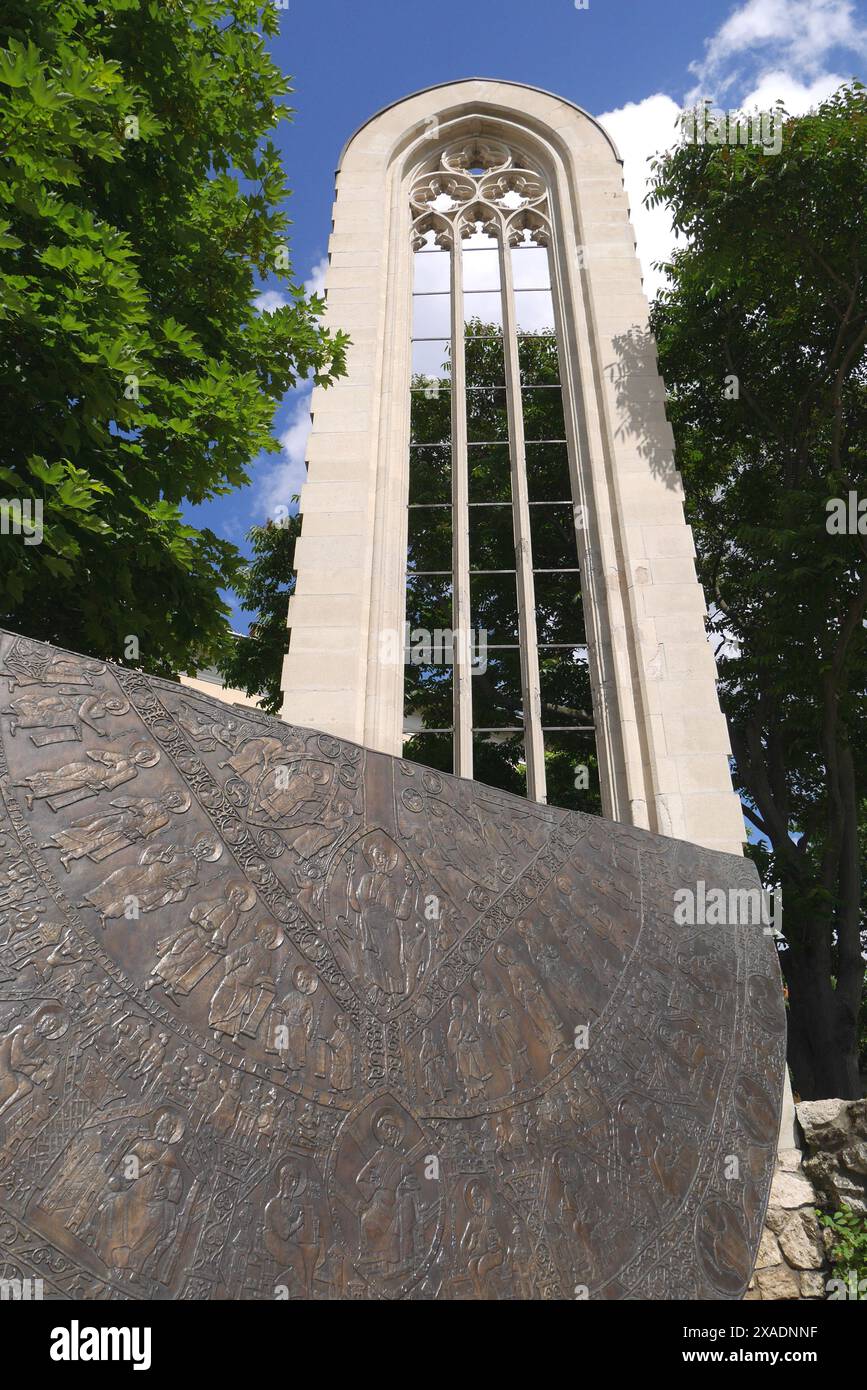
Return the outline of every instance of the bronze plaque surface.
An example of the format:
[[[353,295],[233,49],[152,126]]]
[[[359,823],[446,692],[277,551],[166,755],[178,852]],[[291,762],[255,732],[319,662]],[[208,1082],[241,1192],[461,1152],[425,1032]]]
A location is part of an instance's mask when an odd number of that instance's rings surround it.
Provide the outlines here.
[[[190,689],[0,632],[0,1278],[43,1278],[45,1296],[93,1299],[363,1299],[740,1298],[751,1273],[773,1168],[784,1061],[784,1008],[773,940],[758,924],[677,924],[674,894],[757,889],[750,863],[594,817],[548,808],[202,696]]]

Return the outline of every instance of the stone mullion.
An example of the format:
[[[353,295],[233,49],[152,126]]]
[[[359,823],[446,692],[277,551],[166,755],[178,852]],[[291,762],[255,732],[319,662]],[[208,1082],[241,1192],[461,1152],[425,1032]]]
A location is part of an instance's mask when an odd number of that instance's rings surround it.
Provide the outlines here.
[[[468,448],[462,252],[459,226],[455,218],[451,266],[452,398],[452,476],[453,577],[453,610],[452,625],[456,635],[453,645],[454,773],[460,777],[473,778],[472,699],[469,633],[471,629],[470,590]]]
[[[535,606],[523,412],[511,255],[506,229],[501,229],[499,247],[508,421],[509,425],[513,521],[515,544],[518,609],[524,715],[524,732],[528,798],[538,802],[546,802],[546,785]]]

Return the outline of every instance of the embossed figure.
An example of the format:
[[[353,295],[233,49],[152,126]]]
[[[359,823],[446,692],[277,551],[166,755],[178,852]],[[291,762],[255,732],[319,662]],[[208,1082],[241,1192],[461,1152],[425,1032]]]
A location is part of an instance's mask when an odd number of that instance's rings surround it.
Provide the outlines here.
[[[374,1154],[362,1167],[356,1176],[356,1188],[364,1200],[359,1215],[359,1263],[372,1266],[380,1273],[388,1273],[400,1263],[402,1245],[413,1244],[413,1232],[405,1229],[401,1232],[400,1217],[408,1215],[398,1203],[398,1190],[406,1171],[406,1161],[403,1149],[403,1122],[395,1110],[383,1109],[375,1115],[370,1129],[378,1145]]]
[[[430,1099],[441,1100],[450,1088],[450,1084],[447,1070],[440,1046],[430,1027],[426,1026],[422,1031],[418,1059],[421,1084]]]
[[[183,901],[199,880],[199,864],[205,862],[212,862],[222,855],[222,845],[205,835],[200,835],[189,849],[162,845],[148,846],[141,852],[137,864],[116,869],[99,885],[84,895],[85,902],[98,910],[103,927],[106,920],[124,917],[131,899],[139,914],[154,911],[171,903]]]
[[[139,1061],[129,1074],[135,1079],[144,1079],[146,1089],[148,1079],[159,1073],[166,1055],[169,1039],[168,1033],[161,1032],[143,1048]]]
[[[42,846],[46,849],[55,848],[60,850],[60,863],[66,871],[70,872],[70,862],[87,857],[97,864],[116,852],[152,835],[169,823],[172,814],[180,814],[189,809],[191,799],[188,793],[171,789],[154,798],[118,798],[109,803],[113,809],[100,815],[81,818],[51,835],[52,844]]]
[[[230,940],[238,926],[243,913],[251,909],[255,901],[255,891],[242,880],[230,880],[220,896],[199,901],[191,908],[187,923],[157,941],[156,946],[159,956],[143,987],[148,991],[160,983],[169,996],[189,994],[225,954]]]
[[[37,1087],[48,1087],[54,1079],[60,1063],[60,1057],[52,1046],[66,1031],[69,1025],[58,1003],[42,1004],[27,1020],[13,1028],[0,1042],[0,1117],[23,1100]]]
[[[394,843],[385,837],[368,836],[363,843],[362,851],[366,866],[360,865],[351,871],[348,900],[354,916],[351,950],[361,978],[368,980],[387,997],[404,994],[406,989],[407,925],[413,914],[417,891],[416,878],[409,864]]]
[[[314,971],[303,965],[295,967],[292,978],[293,985],[284,997],[279,1008],[273,1011],[273,1026],[266,1051],[278,1054],[284,1067],[289,1071],[300,1071],[306,1068],[315,1030],[315,1010],[312,998],[318,988],[318,978]]]
[[[243,1093],[243,1074],[240,1070],[232,1072],[229,1078],[220,1077],[218,1083],[220,1096],[210,1117],[211,1123],[220,1134],[227,1138],[232,1132],[239,1114]]]
[[[106,1266],[119,1276],[131,1272],[155,1274],[159,1258],[169,1247],[178,1227],[184,1184],[183,1174],[176,1153],[176,1147],[183,1135],[185,1122],[170,1109],[160,1109],[153,1118],[150,1133],[134,1141],[119,1158],[108,1178],[107,1191],[98,1204],[91,1222],[95,1244]]]
[[[338,1012],[332,1034],[324,1041],[328,1059],[327,1076],[328,1086],[335,1091],[346,1091],[351,1089],[353,1082],[353,1039],[348,1027],[348,1015]]]
[[[457,995],[452,998],[450,1005],[451,1017],[447,1032],[447,1043],[458,1072],[465,1086],[469,1099],[474,1100],[484,1093],[486,1081],[490,1079],[491,1073],[487,1066],[478,1027],[467,1008],[466,1002],[461,996]]]
[[[321,1225],[316,1202],[319,1185],[312,1183],[300,1166],[290,1159],[281,1166],[278,1192],[265,1206],[264,1246],[285,1275],[291,1273],[294,1285],[307,1300],[312,1297],[314,1276],[322,1254]]]
[[[152,767],[160,760],[159,750],[148,744],[136,744],[127,753],[116,749],[88,750],[85,755],[87,760],[66,764],[54,769],[32,773],[22,780],[13,784],[17,787],[26,787],[25,800],[28,810],[32,809],[34,800],[45,799],[53,810],[119,786],[135,778],[139,769]]]
[[[55,694],[19,696],[2,712],[11,716],[9,730],[11,736],[15,737],[19,730],[36,730],[40,732],[30,734],[31,742],[38,747],[65,741],[81,741],[81,725],[88,727],[100,738],[108,737],[108,731],[101,729],[96,721],[104,719],[106,715],[121,715],[129,710],[129,703],[123,699],[108,698],[102,693],[82,697],[81,692],[59,689]]]
[[[254,940],[242,944],[226,955],[224,978],[217,987],[211,999],[208,1021],[218,1039],[223,1033],[237,1042],[242,1034],[255,1039],[259,1027],[274,997],[275,987],[272,975],[271,954],[283,941],[282,932],[269,921],[263,921],[256,924]]]
[[[10,661],[3,673],[9,680],[10,691],[32,685],[54,686],[67,684],[93,686],[92,677],[106,674],[105,664],[89,662],[85,659],[55,650],[47,657],[45,651],[24,639],[15,653],[16,660]]]
[[[467,1259],[467,1267],[472,1280],[476,1298],[483,1300],[491,1296],[487,1283],[489,1276],[502,1265],[506,1254],[506,1249],[496,1225],[489,1196],[480,1183],[474,1181],[467,1184],[465,1191],[465,1201],[470,1214],[461,1236],[460,1247]]]
[[[548,1050],[551,1063],[559,1051],[566,1046],[562,1029],[554,1011],[537,978],[531,969],[519,961],[510,947],[500,942],[495,952],[496,957],[505,968],[508,981],[515,1001],[526,1014],[538,1039]]]

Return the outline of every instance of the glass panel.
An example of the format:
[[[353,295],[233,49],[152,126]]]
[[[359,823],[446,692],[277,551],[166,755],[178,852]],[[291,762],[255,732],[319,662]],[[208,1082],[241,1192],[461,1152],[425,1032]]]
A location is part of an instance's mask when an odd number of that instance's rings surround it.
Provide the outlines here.
[[[443,292],[448,293],[450,289],[450,253],[446,251],[425,251],[414,255],[414,290],[415,294]]]
[[[467,418],[468,440],[472,442],[496,442],[509,439],[506,389],[475,388],[467,391]]]
[[[486,332],[490,333],[491,329],[502,328],[503,324],[501,296],[499,292],[472,292],[464,294],[464,324],[473,324],[473,331],[478,334],[478,324],[486,325]]]
[[[550,290],[515,291],[515,310],[517,329],[519,333],[553,333],[555,328],[553,302]]]
[[[540,645],[547,643],[583,644],[586,639],[580,588],[580,578],[577,573],[546,575],[538,573],[534,575],[537,640]]]
[[[502,338],[480,337],[471,337],[466,338],[465,350],[466,372],[466,383],[468,387],[490,387],[505,386],[505,364]]]
[[[495,575],[471,575],[470,581],[471,601],[471,625],[475,633],[485,633],[488,646],[515,643],[519,641],[518,628],[517,596],[515,572]],[[477,640],[481,649],[481,635]]]
[[[415,390],[411,393],[412,404],[411,411],[411,444],[439,444],[451,440],[451,391],[437,388],[427,388],[423,391]]]
[[[451,298],[448,294],[414,295],[413,302],[413,321],[412,338],[446,338],[451,336]]]
[[[565,438],[565,431],[562,396],[560,387],[532,387],[522,391],[524,415],[525,437],[529,440],[561,440]]]
[[[595,740],[592,733],[557,733],[544,734],[546,780],[548,805],[578,810],[598,816],[602,811]]]
[[[499,255],[496,249],[490,250],[465,250],[462,264],[464,293],[499,290],[500,286]]]
[[[531,540],[533,565],[535,570],[555,570],[574,569],[578,563],[573,506],[569,503],[548,505],[530,505]]]
[[[404,730],[414,730],[423,728],[446,729],[453,727],[453,666],[449,664],[420,664],[410,661],[405,666],[404,703]]]
[[[512,250],[512,267],[513,283],[515,291],[550,288],[550,270],[548,249],[529,246],[524,246]]]
[[[468,453],[469,485],[469,502],[496,502],[511,503],[511,476],[509,446],[505,444],[479,444],[469,446]]]
[[[540,679],[543,727],[584,726],[593,724],[592,705],[587,648],[582,646],[573,648],[539,648]]]
[[[420,734],[405,738],[403,749],[403,757],[407,760],[448,773],[453,772],[453,739],[451,734]]]
[[[512,510],[510,506],[500,505],[486,506],[473,504],[469,507],[470,570],[515,570],[515,549]]]
[[[567,446],[563,444],[528,444],[526,450],[528,491],[530,502],[557,501],[569,499],[572,495]]]
[[[520,652],[516,647],[509,649],[488,649],[485,669],[473,675],[471,683],[473,706],[473,729],[520,728],[523,724],[523,709]]]
[[[429,380],[442,381],[448,387],[451,370],[451,345],[449,339],[419,340],[412,344],[412,365],[413,387],[422,384],[415,378],[422,376]]]
[[[410,504],[450,503],[452,496],[451,471],[451,449],[449,445],[411,448],[410,453],[410,471],[409,500]]]
[[[525,797],[527,793],[526,772],[523,735],[481,737],[473,739],[474,779],[487,785]]]
[[[406,621],[409,626],[410,640],[413,631],[421,629],[429,633],[452,629],[452,583],[450,577],[416,577],[410,576],[407,581]]]
[[[560,381],[559,360],[555,337],[550,336],[524,336],[518,339],[518,349],[521,384],[525,386],[558,385]]]
[[[452,509],[447,506],[409,508],[407,567],[409,571],[451,572],[452,563]]]

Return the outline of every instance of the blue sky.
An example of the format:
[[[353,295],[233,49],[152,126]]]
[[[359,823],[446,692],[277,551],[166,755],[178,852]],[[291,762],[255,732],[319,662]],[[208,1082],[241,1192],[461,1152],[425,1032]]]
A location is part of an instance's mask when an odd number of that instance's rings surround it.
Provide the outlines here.
[[[867,71],[867,0],[749,0],[728,4],[715,0],[589,0],[589,9],[578,9],[574,0],[438,0],[434,5],[411,0],[289,0],[287,9],[278,8],[280,35],[270,43],[275,62],[293,79],[295,118],[277,133],[290,184],[291,249],[297,279],[321,286],[339,151],[356,128],[383,106],[421,88],[462,77],[505,78],[546,88],[577,103],[605,122],[620,148],[648,293],[658,282],[650,267],[672,244],[665,210],[648,213],[641,208],[648,157],[674,142],[674,121],[681,105],[709,97],[722,107],[768,108],[781,96],[792,113],[803,110],[847,80]],[[282,453],[253,462],[251,487],[186,512],[196,525],[208,525],[243,548],[244,532],[301,487],[310,390],[303,388],[289,395],[278,412],[274,431],[282,443]],[[246,617],[235,607],[232,626],[246,632]]]

